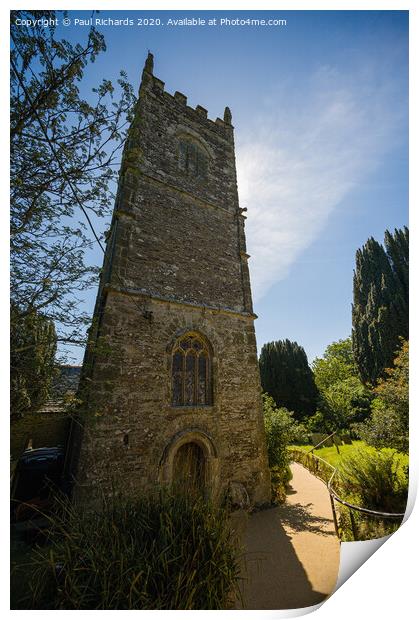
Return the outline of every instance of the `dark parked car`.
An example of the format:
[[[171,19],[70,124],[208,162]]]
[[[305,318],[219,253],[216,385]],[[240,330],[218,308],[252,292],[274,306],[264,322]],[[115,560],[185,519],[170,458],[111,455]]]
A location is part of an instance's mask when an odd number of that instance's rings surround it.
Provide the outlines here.
[[[44,447],[46,448],[28,449],[23,452],[16,466],[13,476],[11,490],[11,521],[16,522],[39,517],[50,512],[54,495],[59,490],[64,491],[63,477],[64,457],[64,451],[62,447]]]

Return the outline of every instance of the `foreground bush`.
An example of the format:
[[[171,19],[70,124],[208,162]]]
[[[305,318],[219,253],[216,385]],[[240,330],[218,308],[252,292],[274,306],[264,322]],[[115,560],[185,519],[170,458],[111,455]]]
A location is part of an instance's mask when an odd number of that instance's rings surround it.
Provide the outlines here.
[[[363,507],[383,512],[402,513],[405,509],[407,499],[408,489],[407,458],[394,450],[390,449],[379,450],[371,448],[364,448],[363,450],[359,450],[349,457],[345,457],[340,463],[339,472],[340,486],[346,497],[350,496],[357,500]]]
[[[32,580],[33,609],[220,609],[227,607],[237,580],[238,572],[234,541],[228,527],[227,513],[211,506],[202,499],[160,492],[154,496],[141,497],[135,501],[107,503],[96,513],[79,512],[69,503],[63,504],[62,516],[54,519],[50,545],[39,551]]]
[[[352,503],[376,511],[390,513],[404,513],[406,505],[408,492],[408,465],[407,457],[391,449],[378,450],[373,448],[365,448],[343,459],[339,467],[339,484],[341,496]],[[339,506],[339,524],[343,540],[364,540],[383,537],[392,533],[400,526],[401,519],[387,518],[371,516]]]

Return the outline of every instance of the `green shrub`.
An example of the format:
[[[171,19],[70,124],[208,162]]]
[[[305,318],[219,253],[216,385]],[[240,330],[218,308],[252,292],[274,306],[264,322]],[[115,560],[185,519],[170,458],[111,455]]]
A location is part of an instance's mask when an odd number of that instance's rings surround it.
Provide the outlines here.
[[[373,448],[366,448],[358,450],[350,456],[343,458],[339,466],[339,478],[340,488],[344,495],[345,499],[352,498],[362,507],[383,512],[402,513],[405,509],[407,498],[408,489],[407,458],[391,449],[378,450]]]
[[[271,484],[272,502],[276,504],[285,502],[286,497],[286,493],[287,487],[292,478],[292,473],[288,464],[286,467],[277,467],[275,466],[271,468]]]
[[[228,525],[226,512],[210,505],[201,498],[160,491],[154,495],[139,497],[134,501],[115,500],[106,503],[96,512],[77,511],[71,504],[64,502],[61,516],[54,519],[48,547],[38,551],[32,578],[33,608],[38,609],[222,609],[229,605],[230,597],[234,591],[239,570],[235,552],[236,546]]]
[[[267,441],[268,457],[270,467],[286,468],[290,463],[287,447],[291,442],[293,422],[291,413],[284,407],[277,408],[272,397],[263,393],[264,421]]]
[[[356,425],[356,433],[369,444],[377,448],[386,447],[394,448],[404,453],[408,453],[409,441],[409,343],[401,339],[401,346],[394,360],[394,367],[386,369],[384,378],[380,380],[374,390],[376,397],[372,402],[372,409],[371,416],[363,423]]]
[[[309,418],[306,419],[306,424],[309,434],[321,434],[326,436],[332,432],[330,423],[325,415],[322,411],[317,410],[315,414]]]
[[[391,409],[386,409],[384,405],[380,399],[374,399],[371,416],[363,423],[354,425],[354,429],[361,439],[370,445],[376,448],[391,447],[404,452],[408,452],[408,434],[405,427],[401,422],[400,416]]]
[[[294,422],[291,428],[290,437],[290,443],[294,445],[305,445],[310,444],[311,435],[304,424],[300,423]]]

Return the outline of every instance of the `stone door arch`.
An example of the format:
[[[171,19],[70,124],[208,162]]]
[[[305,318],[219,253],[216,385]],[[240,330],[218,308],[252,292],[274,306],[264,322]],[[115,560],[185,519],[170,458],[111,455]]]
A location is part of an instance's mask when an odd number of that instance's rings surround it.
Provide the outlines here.
[[[184,483],[189,483],[204,492],[205,496],[215,499],[219,492],[219,468],[216,447],[208,434],[198,429],[189,429],[176,434],[165,448],[160,463],[160,482],[166,485],[180,486]]]

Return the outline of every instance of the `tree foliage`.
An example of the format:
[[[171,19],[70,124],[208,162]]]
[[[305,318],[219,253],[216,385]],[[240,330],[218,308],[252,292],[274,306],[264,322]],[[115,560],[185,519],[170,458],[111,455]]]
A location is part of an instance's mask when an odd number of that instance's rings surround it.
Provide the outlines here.
[[[314,359],[312,366],[316,385],[320,392],[324,392],[337,382],[345,380],[355,376],[357,372],[354,359],[351,338],[337,341],[328,345],[322,357]]]
[[[16,309],[12,305],[11,358],[11,419],[17,419],[28,413],[36,411],[48,398],[54,373],[54,364],[56,349],[56,335],[53,322],[36,311],[21,317]]]
[[[29,316],[42,315],[56,323],[59,342],[83,344],[88,316],[82,312],[78,294],[97,281],[97,270],[86,264],[86,253],[92,248],[92,236],[86,224],[86,218],[82,211],[96,224],[97,219],[109,213],[112,206],[114,171],[125,136],[125,129],[134,98],[125,74],[121,71],[116,94],[115,87],[110,80],[104,79],[95,87],[87,90],[84,77],[88,67],[106,47],[103,36],[93,28],[89,29],[85,45],[56,38],[55,28],[38,25],[36,19],[55,17],[54,11],[11,11],[11,277],[14,330]],[[24,28],[14,25],[18,17],[33,24]],[[81,95],[82,89],[86,89],[86,96]]]
[[[394,360],[393,367],[386,369],[386,377],[380,380],[374,391],[376,397],[373,402],[371,416],[365,423],[358,425],[357,430],[363,440],[376,448],[391,447],[404,452],[408,452],[409,432],[409,346],[408,341],[403,341],[400,349]]]
[[[316,384],[319,391],[318,410],[315,417],[311,419],[310,428],[323,432],[332,432],[338,430],[348,430],[353,423],[360,422],[369,414],[372,395],[369,389],[363,385],[358,376],[353,354],[351,338],[347,338],[333,343],[327,347],[322,358],[316,358],[312,365]]]
[[[306,354],[303,348],[295,342],[292,342],[288,340],[267,343],[262,348],[259,361],[262,387],[274,400],[277,405],[285,407],[294,412],[296,419],[301,419],[306,416],[314,413],[316,406],[317,391],[312,372],[309,366]]]
[[[356,254],[356,268],[353,281],[352,334],[354,356],[362,382],[375,385],[379,378],[383,376],[384,369],[391,366],[399,343],[399,337],[408,338],[408,230],[405,226],[402,230],[396,229],[392,235],[388,230],[385,234],[384,247],[371,237]]]

